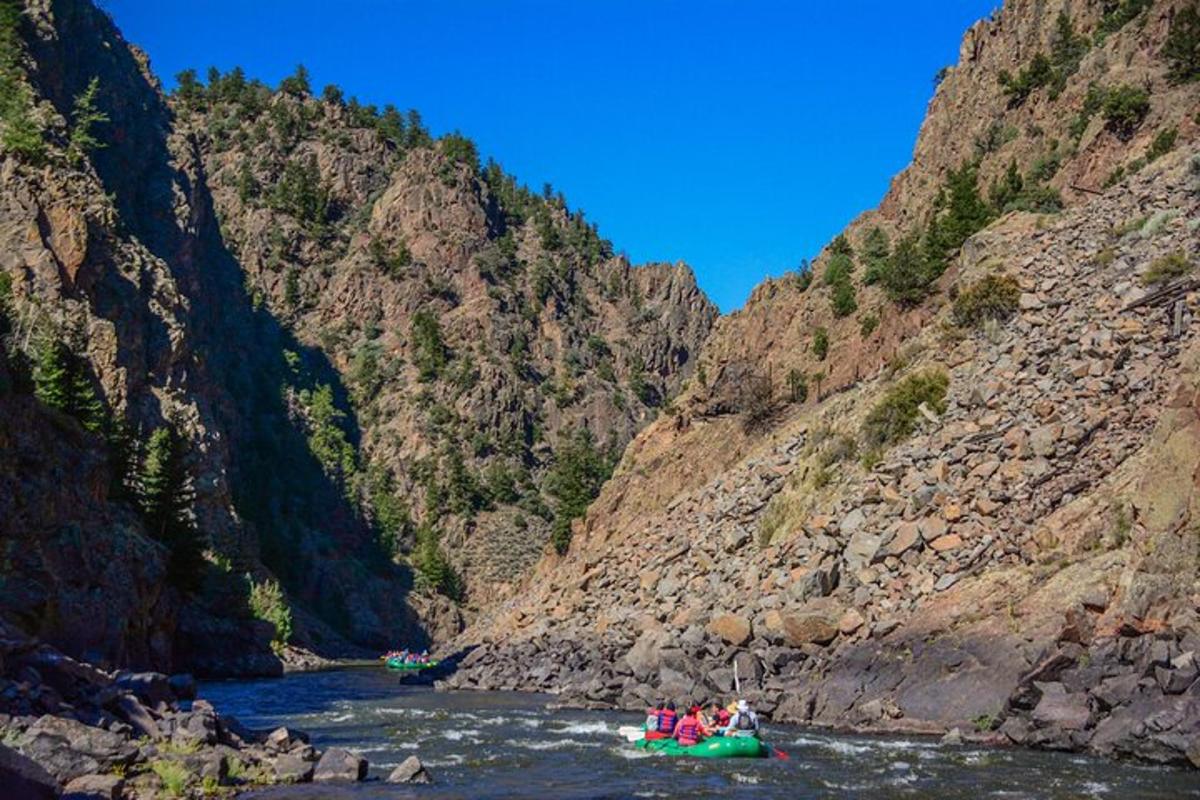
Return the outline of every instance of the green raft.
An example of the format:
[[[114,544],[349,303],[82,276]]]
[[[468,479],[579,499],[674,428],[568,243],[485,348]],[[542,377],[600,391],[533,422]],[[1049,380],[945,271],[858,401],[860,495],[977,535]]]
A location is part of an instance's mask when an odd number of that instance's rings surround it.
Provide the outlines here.
[[[437,666],[439,662],[434,660],[425,663],[405,662],[398,658],[390,658],[385,661],[387,668],[402,671],[418,671]]]
[[[710,737],[693,746],[681,746],[675,739],[641,740],[635,742],[635,746],[641,749],[659,752],[672,756],[688,756],[702,758],[764,758],[769,756],[769,748],[758,738],[746,736]]]

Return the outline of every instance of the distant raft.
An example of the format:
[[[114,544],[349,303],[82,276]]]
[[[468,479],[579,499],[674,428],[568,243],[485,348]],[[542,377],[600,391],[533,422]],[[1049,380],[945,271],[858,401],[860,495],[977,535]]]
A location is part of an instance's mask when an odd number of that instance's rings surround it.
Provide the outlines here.
[[[396,657],[392,657],[385,660],[386,666],[390,669],[405,671],[418,671],[429,668],[436,667],[440,662],[433,660],[424,663],[412,662],[408,662]]]
[[[674,738],[650,739],[640,739],[634,745],[640,749],[660,752],[672,756],[686,756],[702,758],[764,758],[769,756],[770,748],[756,737],[744,736],[721,736],[708,738],[693,746],[682,746]]]

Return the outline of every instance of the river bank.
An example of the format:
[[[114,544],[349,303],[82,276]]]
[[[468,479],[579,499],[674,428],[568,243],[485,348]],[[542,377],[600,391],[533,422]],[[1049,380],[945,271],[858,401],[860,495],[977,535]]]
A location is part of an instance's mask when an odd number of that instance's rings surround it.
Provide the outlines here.
[[[789,754],[789,759],[711,762],[658,757],[635,750],[616,736],[618,726],[638,723],[638,714],[548,707],[555,697],[511,692],[434,692],[428,687],[410,685],[386,670],[357,668],[292,674],[280,679],[200,683],[199,695],[253,728],[283,725],[306,731],[315,747],[350,749],[370,761],[366,783],[269,789],[246,795],[278,800],[320,797],[393,798],[410,791],[423,798],[519,798],[533,794],[578,800],[605,797],[664,797],[684,792],[693,797],[739,796],[781,798],[936,796],[946,798],[1011,797],[1066,798],[1085,796],[1136,798],[1200,797],[1193,774],[1175,769],[1112,762],[1085,756],[973,745],[951,746],[929,737],[843,735],[788,725],[767,725],[766,740]],[[391,770],[415,753],[433,775],[434,785],[407,790],[382,783]]]

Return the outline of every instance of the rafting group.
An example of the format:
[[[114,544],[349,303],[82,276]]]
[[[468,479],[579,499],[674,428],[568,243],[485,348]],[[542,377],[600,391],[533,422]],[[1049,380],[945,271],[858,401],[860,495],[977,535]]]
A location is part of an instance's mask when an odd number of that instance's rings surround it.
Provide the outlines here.
[[[647,710],[645,721],[639,735],[633,733],[629,737],[639,748],[662,752],[669,755],[685,755],[710,758],[745,757],[766,757],[771,751],[759,738],[760,726],[758,718],[744,699],[724,707],[714,702],[707,709],[698,705],[689,706],[681,716],[674,702],[660,703]]]
[[[438,661],[431,659],[426,649],[418,653],[404,649],[398,651],[394,650],[385,653],[381,658],[389,669],[407,670],[419,670],[436,666]]]

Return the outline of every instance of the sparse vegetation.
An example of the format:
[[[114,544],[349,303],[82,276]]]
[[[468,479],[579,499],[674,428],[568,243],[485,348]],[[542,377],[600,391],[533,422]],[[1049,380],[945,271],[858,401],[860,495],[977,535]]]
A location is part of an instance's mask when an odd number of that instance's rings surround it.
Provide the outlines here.
[[[1141,279],[1142,284],[1149,286],[1160,284],[1189,274],[1194,271],[1195,266],[1188,258],[1183,251],[1177,251],[1161,257],[1152,262],[1149,268],[1143,275]]]
[[[1020,289],[1016,279],[1009,275],[990,274],[984,277],[962,290],[954,300],[952,314],[955,324],[964,327],[978,327],[988,320],[1005,320],[1017,311]]]
[[[1038,52],[1027,66],[1021,69],[1015,77],[1006,70],[1001,70],[998,76],[999,81],[1009,99],[1010,108],[1020,106],[1037,89],[1050,83],[1054,78],[1054,67],[1044,53]]]
[[[813,333],[811,346],[814,353],[818,360],[824,360],[828,354],[830,342],[828,332],[824,327],[817,327]]]
[[[1193,3],[1178,10],[1173,19],[1169,33],[1162,50],[1162,56],[1168,63],[1168,78],[1174,83],[1184,83],[1200,79],[1200,3]]]
[[[869,337],[878,327],[880,320],[878,313],[874,312],[869,312],[861,316],[860,321],[860,335],[864,338]]]
[[[32,92],[25,81],[23,64],[24,52],[21,33],[23,22],[23,4],[17,0],[0,0],[0,146],[27,162],[36,164],[44,161],[46,149],[43,133],[43,124],[36,114]]]
[[[419,378],[423,383],[436,380],[449,361],[449,352],[444,342],[439,321],[430,311],[422,310],[414,314],[410,327],[410,333],[413,350],[412,358],[419,371]]]
[[[247,576],[250,586],[248,601],[251,610],[255,617],[273,625],[275,633],[270,646],[279,654],[291,638],[293,625],[291,611],[283,591],[277,581],[269,580],[255,583]]]
[[[794,403],[803,403],[807,400],[808,394],[808,388],[807,379],[803,372],[795,368],[791,368],[787,375],[787,381],[790,400]]]
[[[157,760],[150,763],[150,769],[159,779],[168,797],[185,797],[191,776],[186,766],[182,762],[166,760]]]
[[[1171,127],[1162,130],[1158,133],[1145,154],[1145,162],[1150,163],[1165,155],[1173,149],[1177,138],[1178,132],[1177,128]]]
[[[205,563],[203,558],[199,532],[195,526],[191,510],[194,495],[190,473],[186,463],[186,443],[169,422],[154,432],[147,442],[136,481],[138,501],[147,532],[168,548],[168,578],[173,585],[190,592],[199,587]]]
[[[557,552],[564,553],[569,549],[572,522],[582,516],[591,502],[598,494],[602,485],[610,476],[615,465],[615,458],[602,452],[597,448],[592,433],[583,427],[573,432],[565,431],[554,455],[554,462],[546,477],[544,485],[547,492],[555,501],[552,541]]]
[[[945,397],[949,382],[946,372],[936,369],[928,369],[908,376],[890,388],[864,419],[861,429],[861,438],[867,450],[880,449],[902,441],[912,433],[920,415],[919,407],[924,404],[932,411],[939,414],[945,411]]]
[[[1107,91],[1100,109],[1109,128],[1122,140],[1129,140],[1150,110],[1149,93],[1144,89],[1127,85],[1121,85]]]
[[[97,110],[95,103],[99,85],[98,78],[93,77],[84,91],[75,100],[72,115],[72,122],[66,154],[68,163],[73,166],[78,166],[90,151],[104,146],[93,134],[93,126],[109,121],[107,115]]]

